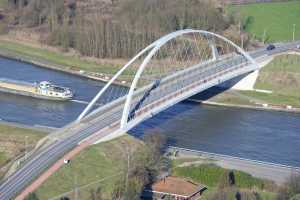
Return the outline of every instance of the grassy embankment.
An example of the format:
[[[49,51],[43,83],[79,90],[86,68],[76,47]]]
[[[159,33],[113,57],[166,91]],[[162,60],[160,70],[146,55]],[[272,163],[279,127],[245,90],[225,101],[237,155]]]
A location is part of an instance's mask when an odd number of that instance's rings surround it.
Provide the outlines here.
[[[45,182],[36,192],[39,199],[47,199],[63,195],[72,198],[77,195],[78,199],[85,200],[91,199],[91,190],[97,191],[100,187],[102,195],[107,199],[111,199],[110,196],[114,188],[115,183],[120,179],[121,174],[124,170],[124,168],[127,163],[127,158],[124,150],[128,147],[133,149],[143,143],[129,136],[125,136],[106,143],[98,144],[90,147],[82,152],[72,160],[69,164],[62,167]],[[74,187],[78,188],[78,193],[74,192]]]
[[[208,191],[204,192],[204,196],[200,199],[206,199],[213,193],[218,191],[219,184],[222,177],[227,170],[212,164],[199,164],[184,166],[184,162],[179,164],[175,162],[172,169],[172,174],[176,176],[187,178],[192,180],[195,182],[201,183],[208,186]],[[262,200],[269,200],[274,199],[275,195],[273,191],[275,186],[272,182],[265,180],[253,177],[246,173],[239,171],[234,170],[235,181],[235,185],[229,190],[233,200],[237,191],[248,191],[246,192],[256,191],[260,196]],[[205,163],[209,163],[206,159]],[[192,161],[186,161],[189,163]],[[197,162],[196,160],[193,161]]]
[[[35,130],[33,130],[25,128],[20,128],[8,125],[0,124],[0,167],[2,167],[6,165],[9,161],[21,154],[25,152],[26,144],[28,149],[33,148],[37,141],[46,135],[44,134],[46,133]],[[0,177],[2,176],[6,169],[2,169],[0,172]]]
[[[296,24],[295,38],[300,40],[300,1],[290,1],[292,2],[270,3],[262,3],[245,5],[235,6],[230,6],[229,9],[231,11],[239,12],[244,19],[249,19],[249,23],[245,30],[252,34],[257,38],[262,39],[265,31],[266,31],[266,35],[265,39],[269,42],[280,41],[291,41],[292,39],[294,24]]]
[[[271,63],[266,66],[261,70],[257,81],[255,85],[255,89],[271,90],[274,93],[270,94],[252,91],[229,91],[218,95],[212,98],[211,101],[222,103],[253,105],[256,103],[266,103],[276,105],[290,105],[296,107],[300,107],[300,95],[299,91],[300,85],[300,56],[294,55],[283,55],[275,58]]]
[[[83,70],[88,72],[101,73],[108,74],[108,75],[116,73],[123,63],[123,61],[114,61],[104,60],[99,63],[91,59],[83,58],[77,55],[72,55],[58,51],[51,50],[46,48],[34,46],[24,43],[8,41],[6,40],[0,39],[0,55],[2,55],[14,58],[20,58],[26,61],[31,62],[36,62],[62,69],[67,70],[72,70],[76,71]]]

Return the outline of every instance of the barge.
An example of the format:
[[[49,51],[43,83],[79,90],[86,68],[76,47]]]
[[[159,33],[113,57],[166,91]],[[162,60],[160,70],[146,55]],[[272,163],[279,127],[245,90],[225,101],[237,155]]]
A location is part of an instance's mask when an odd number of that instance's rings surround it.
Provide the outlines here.
[[[73,95],[74,95],[70,88],[63,87],[55,85],[47,81],[43,81],[39,83],[31,83],[23,81],[20,81],[8,79],[1,79],[0,77],[0,91],[3,92],[32,97],[37,98],[51,100],[59,100],[61,101],[68,100],[72,99]]]

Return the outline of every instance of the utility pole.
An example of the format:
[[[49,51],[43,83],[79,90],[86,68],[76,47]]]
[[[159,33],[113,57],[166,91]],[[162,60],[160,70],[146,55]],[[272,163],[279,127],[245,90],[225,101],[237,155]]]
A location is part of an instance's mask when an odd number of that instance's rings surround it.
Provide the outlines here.
[[[241,44],[241,47],[243,50],[244,46],[244,39],[242,31],[241,19],[239,22],[239,32]]]
[[[79,198],[78,189],[77,174],[75,174],[74,181],[74,200],[78,200]]]
[[[130,154],[128,146],[126,142],[122,142],[122,144],[124,144],[126,150],[127,158],[127,170],[125,184],[125,193],[127,193],[128,187],[129,175],[130,161]]]
[[[267,31],[265,27],[263,35],[263,44],[265,44],[266,36]]]
[[[293,24],[293,41],[295,41],[295,34],[296,28],[296,24]]]
[[[27,152],[28,140],[27,142],[28,137],[26,134],[25,139],[25,160],[27,160]]]

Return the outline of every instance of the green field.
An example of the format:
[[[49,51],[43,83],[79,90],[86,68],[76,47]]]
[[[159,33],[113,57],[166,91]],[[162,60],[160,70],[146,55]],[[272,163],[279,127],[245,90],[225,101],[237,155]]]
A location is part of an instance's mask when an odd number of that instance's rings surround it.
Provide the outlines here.
[[[257,80],[255,85],[255,89],[269,90],[273,92],[271,94],[253,91],[230,91],[222,93],[212,98],[211,101],[213,101],[221,103],[225,103],[241,105],[251,105],[254,103],[265,103],[277,105],[289,105],[300,108],[300,95],[299,91],[300,85],[300,56],[296,55],[282,55],[276,57],[271,63],[266,66],[260,71],[259,76]]]
[[[217,187],[220,179],[223,174],[225,173],[226,169],[210,164],[204,164],[196,166],[178,167],[174,169],[173,170],[173,175],[181,177],[191,178],[193,181],[201,183],[210,187]],[[236,186],[241,188],[250,189],[256,187],[254,188],[264,189],[265,185],[270,183],[261,179],[255,178],[250,175],[240,171],[234,171],[236,182]]]
[[[78,199],[85,200],[91,200],[90,192],[92,189],[97,190],[100,186],[103,196],[110,200],[110,194],[114,188],[114,184],[119,180],[126,160],[124,153],[124,143],[133,148],[141,143],[129,136],[124,136],[124,137],[105,143],[94,145],[85,150],[73,159],[69,164],[62,167],[54,174],[38,189],[36,193],[40,199],[47,199],[56,197],[62,194],[67,193],[65,196],[69,196],[72,200],[75,194],[73,189],[78,186]]]
[[[51,51],[47,49],[39,48],[13,42],[10,42],[2,40],[0,42],[0,54],[10,57],[18,57],[30,62],[30,61],[42,63],[46,65],[53,66],[64,69],[81,70],[92,72],[102,73],[109,74],[113,74],[117,72],[120,66],[118,65],[107,63],[103,64],[99,64],[95,62],[80,58],[79,56],[73,55],[67,55],[59,52]]]
[[[300,1],[291,1],[293,2],[275,3],[262,3],[246,5],[234,6],[229,7],[229,11],[233,11],[241,15],[246,22],[247,17],[250,22],[246,28],[246,31],[251,32],[257,39],[262,39],[265,31],[266,31],[266,36],[267,42],[282,41],[288,41],[292,40],[293,30],[294,24],[296,25],[295,38],[300,40]]]
[[[178,167],[176,163],[173,167],[172,172],[173,175],[190,179],[195,182],[203,184],[208,186],[208,190],[204,192],[204,196],[200,199],[207,199],[211,194],[215,192],[219,192],[218,187],[220,180],[223,174],[228,170],[217,166],[213,164],[205,164],[185,166]],[[272,182],[257,178],[255,178],[248,174],[243,172],[234,170],[235,182],[236,180],[235,186],[231,190],[231,196],[234,197],[237,191],[247,191],[256,190],[259,194],[262,200],[269,200],[274,199],[275,193],[271,191],[276,187]]]
[[[0,124],[0,167],[2,167],[12,159],[19,155],[20,154],[25,151],[25,140],[27,140],[27,148],[33,148],[37,141],[41,139],[41,138],[45,136],[45,133],[40,131],[28,129],[29,128],[23,128],[15,127],[10,125]],[[3,174],[3,171],[0,172],[0,178]]]

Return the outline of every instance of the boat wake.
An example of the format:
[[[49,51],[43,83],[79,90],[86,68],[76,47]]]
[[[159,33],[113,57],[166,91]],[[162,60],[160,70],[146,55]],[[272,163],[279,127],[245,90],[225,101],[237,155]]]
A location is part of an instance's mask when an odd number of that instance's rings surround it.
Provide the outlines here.
[[[80,100],[72,99],[74,100],[69,100],[76,103],[88,105],[89,103],[90,102]],[[98,106],[103,105],[98,103],[94,105]]]

